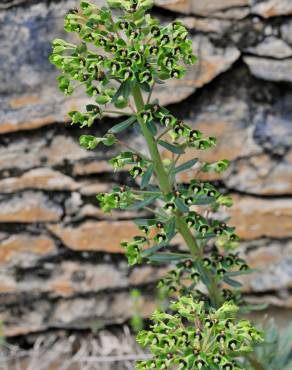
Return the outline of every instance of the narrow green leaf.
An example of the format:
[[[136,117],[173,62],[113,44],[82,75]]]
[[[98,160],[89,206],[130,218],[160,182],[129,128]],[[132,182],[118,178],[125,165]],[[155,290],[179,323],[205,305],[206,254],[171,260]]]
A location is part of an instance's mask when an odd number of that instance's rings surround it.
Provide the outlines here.
[[[147,121],[146,124],[147,127],[153,136],[157,134],[157,128],[154,122],[151,120],[152,121]]]
[[[176,229],[175,218],[173,218],[167,223],[166,228],[166,234],[168,241],[172,239],[175,235],[176,233]]]
[[[134,223],[139,226],[148,226],[150,221],[154,221],[151,219],[137,219],[133,220]]]
[[[149,205],[155,201],[159,196],[160,195],[154,195],[152,196],[147,198],[142,201],[139,201],[134,204],[130,207],[127,209],[132,210],[137,210]]]
[[[195,265],[201,277],[202,282],[207,286],[210,285],[211,282],[206,269],[202,264],[201,261],[195,261]]]
[[[126,99],[129,95],[130,88],[129,81],[125,81],[120,85],[118,89],[114,95],[111,100],[111,104],[112,102],[113,104],[117,101],[120,96],[124,96]]]
[[[148,83],[144,82],[145,83],[140,84],[141,89],[144,91],[148,92],[148,94],[151,90],[151,88]]]
[[[182,172],[191,168],[198,162],[198,158],[193,158],[195,159],[192,159],[175,168],[171,171],[172,174],[176,174],[180,172]]]
[[[153,255],[148,258],[150,261],[157,262],[167,262],[176,261],[184,259],[188,259],[191,258],[191,255],[186,254],[170,253],[158,253]]]
[[[233,279],[232,279],[225,275],[223,279],[225,283],[226,282],[229,285],[235,288],[239,288],[243,285],[241,283]]]
[[[188,212],[189,210],[189,208],[183,203],[181,199],[177,198],[175,199],[175,203],[178,209],[182,212]]]
[[[109,131],[110,133],[114,133],[115,134],[121,132],[132,125],[136,120],[136,118],[135,116],[131,116],[126,120],[112,127]]]
[[[144,257],[148,257],[158,251],[162,248],[165,247],[166,243],[165,242],[160,244],[159,244],[152,247],[144,250],[141,252],[141,256]]]
[[[184,151],[181,147],[177,146],[174,145],[162,140],[158,140],[158,144],[159,144],[165,148],[173,153],[178,154],[183,154],[184,152]]]
[[[140,184],[141,189],[143,189],[148,186],[149,183],[151,179],[153,172],[154,168],[152,164],[151,164],[146,171],[142,177],[141,186]]]
[[[193,204],[198,205],[206,205],[211,204],[215,202],[215,199],[211,197],[205,196],[198,196],[197,198],[196,196],[195,203]]]
[[[248,274],[258,271],[255,269],[249,269],[247,270],[241,270],[228,272],[224,275],[230,277],[234,277]]]

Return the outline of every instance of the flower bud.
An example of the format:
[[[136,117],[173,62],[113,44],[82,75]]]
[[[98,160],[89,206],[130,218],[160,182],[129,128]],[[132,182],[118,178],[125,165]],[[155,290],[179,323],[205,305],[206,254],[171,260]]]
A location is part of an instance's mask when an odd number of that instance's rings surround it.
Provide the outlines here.
[[[233,367],[232,363],[227,363],[223,365],[222,369],[225,370],[232,370],[233,368]]]
[[[129,27],[129,23],[126,21],[121,21],[118,23],[118,27],[122,30],[127,30]]]
[[[165,204],[164,208],[167,210],[172,211],[176,209],[176,207],[174,203],[173,202],[169,202]]]
[[[163,35],[160,40],[160,44],[163,45],[167,44],[170,40],[169,36],[167,35]]]
[[[149,49],[150,54],[153,55],[157,55],[157,54],[159,50],[157,46],[151,46]]]
[[[194,202],[194,198],[193,197],[189,197],[185,199],[184,202],[186,205],[192,205]]]
[[[203,234],[204,234],[208,231],[209,227],[208,225],[204,224],[202,225],[200,225],[199,228],[199,232]]]
[[[226,273],[226,270],[223,268],[221,268],[217,270],[217,275],[222,276]]]
[[[232,340],[228,343],[228,347],[229,349],[234,351],[235,349],[236,351],[237,346],[237,342],[236,340]]]
[[[153,26],[150,31],[151,34],[155,37],[161,36],[160,35],[160,28],[157,26]]]

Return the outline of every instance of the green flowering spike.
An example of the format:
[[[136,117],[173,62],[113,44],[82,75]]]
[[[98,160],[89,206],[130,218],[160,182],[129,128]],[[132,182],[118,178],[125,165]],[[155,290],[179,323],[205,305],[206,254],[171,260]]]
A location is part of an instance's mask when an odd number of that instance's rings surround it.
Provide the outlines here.
[[[154,263],[171,263],[172,267],[159,282],[159,287],[170,297],[176,300],[164,311],[156,311],[153,316],[153,324],[149,330],[139,332],[138,340],[142,345],[150,348],[153,359],[137,363],[137,369],[231,370],[248,369],[243,363],[243,357],[252,350],[253,343],[261,340],[261,334],[247,321],[238,319],[237,312],[243,302],[240,292],[241,285],[235,277],[251,272],[249,266],[234,250],[238,245],[239,238],[235,229],[216,217],[219,207],[231,207],[233,200],[209,182],[199,181],[197,177],[189,183],[179,184],[178,180],[182,173],[188,175],[187,171],[197,169],[198,173],[212,171],[219,173],[228,168],[229,163],[226,159],[207,164],[202,161],[200,151],[213,148],[217,142],[213,136],[206,137],[196,128],[190,127],[161,105],[158,99],[153,98],[156,88],[170,78],[182,78],[185,74],[187,66],[196,63],[196,58],[192,52],[192,43],[187,30],[180,20],[162,24],[145,12],[152,6],[152,0],[108,0],[106,6],[100,7],[87,0],[80,0],[80,9],[73,9],[66,14],[64,27],[66,31],[76,33],[80,40],[75,45],[59,38],[53,41],[50,60],[60,71],[58,82],[60,90],[68,96],[80,87],[91,100],[83,112],[73,111],[69,113],[72,123],[90,131],[91,126],[106,114],[123,115],[122,109],[127,118],[107,129],[98,129],[106,134],[98,138],[92,131],[80,137],[80,145],[88,150],[94,149],[101,143],[106,146],[112,146],[117,143],[125,147],[126,151],[118,153],[109,161],[115,171],[125,168],[136,181],[131,180],[125,173],[119,178],[134,183],[134,189],[123,185],[114,187],[111,191],[97,195],[98,206],[106,213],[115,210],[143,211],[150,218],[134,220],[142,235],[121,243],[130,265],[139,264],[144,260]],[[131,148],[131,143],[115,138],[129,128],[147,142],[148,153]],[[178,247],[171,242],[177,233],[183,241],[184,247],[190,249],[174,252],[170,249]],[[180,163],[181,155],[197,154],[191,159]]]

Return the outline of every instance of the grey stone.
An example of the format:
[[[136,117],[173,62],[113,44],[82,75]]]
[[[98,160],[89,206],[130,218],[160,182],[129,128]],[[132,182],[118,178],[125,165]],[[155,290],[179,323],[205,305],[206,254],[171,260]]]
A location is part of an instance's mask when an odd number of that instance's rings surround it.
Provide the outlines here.
[[[291,73],[292,65],[292,59],[278,60],[273,60],[265,58],[251,57],[245,57],[244,60],[248,66],[252,74],[257,77],[265,80],[279,82],[292,82],[292,77]]]
[[[292,45],[292,19],[288,19],[281,27],[281,33],[282,37],[285,41],[291,45]]]
[[[282,59],[287,58],[292,56],[292,48],[284,41],[283,40],[273,36],[272,36],[265,38],[262,42],[255,46],[247,48],[246,51],[255,55],[263,57],[272,57],[278,59]]]
[[[249,0],[220,0],[216,1],[210,0],[201,1],[189,0],[156,0],[155,3],[157,5],[173,11],[189,14],[195,14],[203,16],[212,16],[214,13],[231,8],[241,7],[244,6],[249,5]]]
[[[0,222],[5,223],[27,223],[42,222],[59,221],[63,213],[61,206],[53,202],[46,196],[40,192],[31,192],[29,191],[24,193],[15,195],[10,198],[2,198],[0,201]]]

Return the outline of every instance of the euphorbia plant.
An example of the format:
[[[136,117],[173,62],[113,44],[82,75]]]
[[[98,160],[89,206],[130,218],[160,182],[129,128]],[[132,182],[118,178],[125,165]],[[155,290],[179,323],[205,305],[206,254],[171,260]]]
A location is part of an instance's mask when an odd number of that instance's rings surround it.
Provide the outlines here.
[[[126,120],[110,128],[104,136],[82,135],[79,141],[84,148],[93,150],[99,145],[111,146],[115,144],[124,145],[126,150],[109,160],[114,170],[126,169],[136,181],[136,187],[124,185],[114,187],[110,192],[96,195],[100,206],[106,213],[114,209],[146,210],[150,216],[146,219],[136,219],[137,236],[121,243],[130,265],[138,264],[145,260],[151,263],[172,263],[172,268],[158,284],[169,293],[171,304],[165,312],[157,310],[153,315],[153,324],[149,330],[139,332],[138,341],[144,346],[148,346],[153,356],[152,360],[137,362],[137,369],[243,369],[241,362],[243,355],[252,351],[254,343],[262,340],[261,334],[247,321],[237,318],[242,302],[239,289],[240,284],[233,278],[251,271],[246,263],[234,250],[239,244],[235,229],[216,217],[221,206],[232,206],[231,198],[223,194],[212,184],[195,178],[188,184],[177,182],[178,175],[195,168],[197,173],[213,171],[220,173],[228,167],[228,161],[222,160],[212,163],[205,163],[200,160],[200,152],[216,146],[215,137],[205,137],[202,133],[179,120],[153,96],[156,84],[161,84],[172,78],[180,79],[185,75],[186,67],[195,64],[196,58],[192,52],[192,43],[183,24],[178,21],[162,25],[146,12],[152,5],[151,0],[107,0],[107,7],[99,7],[87,1],[81,1],[81,8],[70,10],[65,19],[65,30],[77,33],[81,40],[78,45],[59,39],[53,40],[53,52],[50,59],[62,72],[58,79],[60,89],[67,95],[73,94],[77,87],[84,86],[87,95],[93,99],[84,112],[74,111],[69,113],[73,123],[88,128],[107,113],[129,116]],[[119,139],[120,133],[136,125],[138,134],[143,136],[148,149],[148,154],[141,153]],[[189,252],[177,253],[173,240],[177,233]],[[187,150],[194,153],[194,159],[183,162],[183,155]],[[163,159],[161,152],[168,152],[171,159]]]

